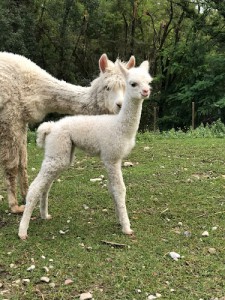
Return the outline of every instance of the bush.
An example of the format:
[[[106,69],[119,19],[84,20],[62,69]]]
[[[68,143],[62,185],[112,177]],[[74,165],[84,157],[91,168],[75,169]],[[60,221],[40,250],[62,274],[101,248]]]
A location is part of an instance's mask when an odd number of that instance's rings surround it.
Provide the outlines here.
[[[178,130],[173,129],[166,131],[158,132],[160,131],[154,132],[146,132],[142,134],[144,139],[147,140],[155,138],[172,138],[176,139],[181,138],[221,138],[225,137],[225,126],[219,118],[218,120],[209,125],[209,124],[203,125],[205,124],[202,124],[198,127],[195,129],[190,128],[185,131],[180,129]]]

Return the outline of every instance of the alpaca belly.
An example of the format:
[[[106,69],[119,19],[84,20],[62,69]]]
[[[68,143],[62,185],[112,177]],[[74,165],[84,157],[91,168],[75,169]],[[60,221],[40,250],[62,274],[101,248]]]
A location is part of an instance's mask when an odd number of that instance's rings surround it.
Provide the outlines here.
[[[88,143],[88,141],[85,143],[79,143],[81,144],[77,143],[76,142],[75,147],[77,147],[85,152],[86,152],[91,155],[94,156],[99,156],[100,154],[100,150],[98,146],[99,145],[93,145],[92,143]]]
[[[68,121],[66,120],[71,120],[71,123],[69,127],[70,136],[72,141],[75,146],[76,147],[92,155],[99,155],[99,154],[101,150],[101,144],[102,144],[99,140],[99,132],[100,130],[98,125],[93,125],[94,120],[96,120],[96,116],[89,116],[83,117],[79,116],[77,117],[68,117],[64,119],[64,122]]]

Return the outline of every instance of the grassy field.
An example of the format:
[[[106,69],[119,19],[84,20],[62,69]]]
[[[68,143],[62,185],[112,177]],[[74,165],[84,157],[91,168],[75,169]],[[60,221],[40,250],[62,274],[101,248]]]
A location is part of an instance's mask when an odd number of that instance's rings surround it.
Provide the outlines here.
[[[130,237],[123,235],[116,221],[113,203],[104,184],[90,182],[91,178],[106,175],[101,163],[97,158],[91,158],[78,151],[74,166],[62,174],[53,185],[49,196],[50,212],[54,219],[45,222],[39,218],[39,210],[35,209],[29,230],[29,238],[25,242],[18,239],[17,234],[20,216],[9,214],[5,190],[1,177],[0,184],[0,193],[4,198],[0,207],[0,299],[55,300],[79,299],[81,293],[91,291],[95,300],[145,300],[151,295],[161,294],[161,299],[181,300],[220,299],[225,296],[225,145],[224,138],[164,138],[148,134],[140,134],[135,148],[127,160],[133,162],[134,166],[123,168],[124,179],[127,187],[127,206],[132,226],[136,236]],[[29,168],[30,182],[37,175],[43,156],[42,151],[35,146],[34,139],[30,138],[29,149]],[[180,254],[181,258],[175,261],[168,254],[173,251]],[[120,247],[103,243],[102,241],[124,244]],[[48,276],[50,283],[40,281],[41,276]],[[26,271],[32,265],[36,265],[34,271]],[[204,231],[208,231],[208,236],[201,236]],[[64,284],[67,279],[71,279],[70,284]],[[24,278],[29,279],[28,283],[22,282]]]

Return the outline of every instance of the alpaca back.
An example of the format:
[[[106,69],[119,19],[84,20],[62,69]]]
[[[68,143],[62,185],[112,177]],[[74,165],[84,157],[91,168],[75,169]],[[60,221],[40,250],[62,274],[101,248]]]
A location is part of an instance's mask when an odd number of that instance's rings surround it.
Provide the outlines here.
[[[18,80],[18,74],[19,76],[20,74],[21,78],[32,79],[35,77],[40,78],[44,78],[47,80],[51,79],[51,80],[55,79],[52,76],[29,59],[20,55],[6,52],[0,52],[0,64],[1,70],[4,74],[4,76],[9,76],[11,79]],[[15,72],[17,77],[17,78],[12,76]]]
[[[48,122],[45,122],[41,124],[38,128],[37,133],[37,138],[36,140],[37,144],[40,148],[44,148],[45,144],[45,140],[47,135],[50,133],[54,126],[54,122],[50,122],[52,121]]]

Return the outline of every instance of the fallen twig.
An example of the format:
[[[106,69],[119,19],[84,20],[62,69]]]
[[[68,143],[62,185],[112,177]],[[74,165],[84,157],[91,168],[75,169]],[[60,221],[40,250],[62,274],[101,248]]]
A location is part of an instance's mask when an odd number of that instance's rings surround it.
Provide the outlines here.
[[[100,241],[104,244],[105,244],[115,247],[121,247],[119,248],[128,247],[126,246],[128,245],[119,243],[103,240]]]
[[[162,214],[169,210],[169,208],[167,208],[165,209],[160,213]]]
[[[206,213],[202,214],[196,217],[198,218],[203,217],[207,215],[209,217],[210,216],[216,215],[219,214],[225,213],[225,211],[218,211],[220,212],[216,212],[212,214],[206,215],[208,214]]]
[[[44,296],[40,290],[40,288],[39,290],[36,286],[36,292],[41,296],[42,300],[45,300]]]

